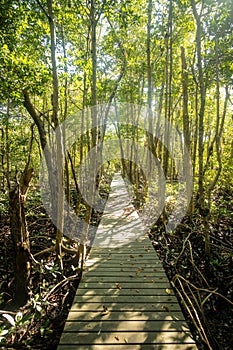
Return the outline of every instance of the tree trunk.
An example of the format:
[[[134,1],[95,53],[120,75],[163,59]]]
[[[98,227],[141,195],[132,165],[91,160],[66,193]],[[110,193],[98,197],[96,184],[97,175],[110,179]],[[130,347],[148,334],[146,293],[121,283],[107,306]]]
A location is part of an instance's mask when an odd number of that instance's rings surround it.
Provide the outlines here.
[[[53,122],[55,126],[55,129],[58,125],[58,118],[59,98],[58,77],[57,73],[56,54],[56,29],[54,17],[53,6],[53,0],[47,0],[48,14],[49,18],[50,32],[50,41],[51,39],[50,47],[51,55],[52,67],[53,87],[52,99],[53,111]]]
[[[54,155],[57,162],[56,166],[57,174],[57,193],[53,200],[57,203],[56,210],[56,224],[57,228],[56,235],[56,251],[61,271],[63,269],[62,254],[62,247],[64,216],[64,200],[63,181],[64,177],[63,170],[64,159],[63,144],[63,135],[61,127],[59,125],[58,113],[59,109],[59,90],[57,69],[56,56],[56,28],[53,9],[53,0],[47,0],[47,4],[49,20],[50,30],[50,39],[51,43],[50,46],[52,66],[53,84],[53,93],[52,97],[53,113],[53,122],[56,129],[56,154]]]
[[[166,47],[166,58],[165,77],[166,81],[165,104],[165,134],[164,136],[165,140],[165,145],[167,145],[170,140],[170,135],[171,131],[170,129],[170,125],[172,114],[172,87],[173,65],[173,0],[169,0],[169,9],[168,22],[167,31],[165,39]],[[169,176],[168,172],[169,166],[169,152],[166,146],[164,148],[163,164],[165,177]],[[172,175],[170,173],[170,178]]]
[[[203,165],[204,143],[204,124],[205,104],[206,100],[205,95],[205,89],[203,73],[202,60],[202,50],[201,43],[202,27],[201,18],[197,11],[196,4],[195,0],[191,0],[192,9],[196,24],[196,35],[197,55],[198,77],[199,86],[200,100],[199,118],[198,133],[198,159],[199,163],[198,180],[198,196],[199,194],[198,202],[199,210],[201,215],[205,214],[204,193],[204,182]]]
[[[149,131],[147,135],[149,149],[152,153],[153,154],[155,154],[153,135],[153,125],[152,118],[153,120],[152,111],[152,75],[151,54],[151,27],[152,7],[152,0],[148,0],[148,6],[147,13],[148,17],[147,26],[147,78],[148,92],[147,97],[148,109],[148,113]],[[149,159],[149,163],[148,165],[150,165],[152,161],[153,160]],[[149,158],[150,158],[151,154],[150,152],[149,154]]]
[[[13,242],[15,254],[15,296],[14,300],[17,305],[22,306],[27,302],[29,294],[29,289],[28,289],[30,274],[30,248],[29,235],[27,227],[25,212],[25,207],[27,194],[29,186],[33,173],[33,169],[26,167],[21,177],[19,182],[10,190],[9,195],[9,202],[10,220],[11,234]]]
[[[182,46],[181,48],[181,52],[182,72],[182,80],[183,102],[183,124],[184,146],[184,157],[183,161],[184,167],[184,174],[186,182],[186,189],[187,197],[188,199],[192,197],[193,188],[192,177],[192,168],[190,158],[190,153],[191,149],[190,144],[190,127],[189,123],[188,102],[188,76],[186,60],[185,54],[185,50]],[[190,204],[188,210],[189,214],[192,214],[192,200]]]

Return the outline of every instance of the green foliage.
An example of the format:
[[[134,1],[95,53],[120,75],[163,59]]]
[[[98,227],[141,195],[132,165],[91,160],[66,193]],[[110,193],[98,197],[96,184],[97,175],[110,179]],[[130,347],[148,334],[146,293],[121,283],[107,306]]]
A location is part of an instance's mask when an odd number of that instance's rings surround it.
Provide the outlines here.
[[[95,23],[91,19],[91,2],[58,0],[53,2],[54,20],[56,32],[56,64],[58,79],[58,118],[60,122],[84,108],[89,106],[92,100],[93,68],[93,23],[96,24],[97,63],[97,104],[107,103],[115,90],[114,100],[145,105],[148,100],[148,75],[151,74],[152,102],[154,117],[153,123],[159,130],[164,128],[159,119],[169,115],[171,123],[182,135],[184,98],[182,87],[183,82],[182,74],[187,72],[188,112],[191,144],[190,151],[195,169],[194,198],[198,197],[199,139],[200,75],[197,58],[197,29],[190,0],[152,1],[152,16],[150,26],[150,50],[151,72],[148,71],[148,1],[142,0],[95,1]],[[34,128],[34,140],[30,150],[31,124],[35,122],[24,108],[24,91],[28,92],[33,107],[49,140],[54,127],[53,114],[54,78],[52,70],[50,21],[46,1],[0,0],[0,73],[1,77],[0,86],[0,179],[4,186],[0,201],[0,218],[8,213],[6,176],[13,184],[18,179],[29,157],[36,174],[32,185],[37,186],[41,152],[39,139],[38,124]],[[195,1],[201,21],[201,50],[205,98],[203,132],[204,192],[207,198],[208,189],[219,169],[220,175],[214,191],[210,194],[210,211],[216,223],[223,217],[232,219],[232,193],[233,185],[232,100],[233,66],[232,59],[233,37],[233,2],[228,0]],[[25,328],[34,320],[42,320],[47,311],[46,295],[61,278],[62,274],[57,262],[41,260],[38,265],[32,265],[32,274],[41,276],[38,285],[33,291],[28,312],[2,315],[0,327],[0,343],[4,344],[7,338]],[[126,174],[133,184],[130,188],[133,199],[138,208],[147,203],[146,198],[148,193],[147,182],[140,167],[126,160],[126,169],[134,169],[134,174]],[[98,175],[98,190],[105,199],[109,192],[111,179],[115,171],[124,170],[118,159],[102,165]],[[71,157],[77,175],[82,155],[84,159],[91,148],[91,132],[85,132],[70,149]],[[27,218],[31,225],[37,218],[37,213],[42,211],[40,218],[46,216],[37,187],[32,193],[28,193]],[[122,139],[132,139],[143,147],[148,147],[147,136],[142,128],[130,125],[118,125]],[[166,183],[165,211],[169,215],[177,205],[176,199],[179,189],[176,183]],[[72,206],[76,205],[78,196],[68,156],[68,176],[65,180],[69,188]],[[230,254],[224,256],[212,257],[209,262],[214,269],[224,266]],[[165,136],[162,130],[161,141],[157,146],[156,153],[163,167],[165,149],[162,144]],[[32,230],[29,224],[31,247],[37,249],[36,238],[42,234],[40,229]],[[77,212],[81,218],[86,219],[87,205],[81,200]],[[187,69],[182,73],[181,59],[181,45],[185,50]],[[117,137],[114,129],[107,128],[104,141]],[[78,123],[80,127],[91,125],[91,119],[79,117]],[[43,338],[49,334],[49,324],[47,320],[40,331]],[[170,156],[169,161],[169,175],[171,179],[175,167]],[[224,114],[225,91],[227,87],[230,97]],[[225,118],[221,135],[217,129],[218,117],[220,122]],[[56,244],[56,239],[46,236],[46,245]],[[178,255],[174,249],[168,253],[168,258]],[[99,217],[94,217],[91,223],[97,225]],[[218,193],[222,193],[221,204],[217,201]],[[218,156],[216,136],[220,138]],[[169,11],[172,4],[172,19],[169,18]],[[0,292],[0,302],[5,296]],[[22,346],[30,347],[30,341]],[[77,273],[77,267],[73,266],[73,271]],[[216,95],[219,86],[220,96]],[[64,241],[69,248],[71,243]],[[101,141],[102,134],[100,129],[99,136]]]
[[[0,344],[4,344],[6,341],[6,337],[8,337],[15,333],[16,333],[21,329],[26,329],[27,327],[30,323],[32,318],[34,317],[33,314],[24,314],[20,311],[15,314],[17,315],[13,315],[6,313],[4,313],[0,316],[7,321],[6,323],[0,326]]]

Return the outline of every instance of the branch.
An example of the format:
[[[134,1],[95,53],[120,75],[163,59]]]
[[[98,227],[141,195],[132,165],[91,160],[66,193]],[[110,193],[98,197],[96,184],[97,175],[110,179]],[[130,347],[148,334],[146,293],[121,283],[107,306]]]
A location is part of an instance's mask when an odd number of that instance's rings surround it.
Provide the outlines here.
[[[43,301],[46,301],[53,292],[62,285],[72,280],[78,279],[81,276],[77,274],[69,277],[68,277],[61,281],[50,290],[48,294],[44,297]]]
[[[44,149],[46,145],[47,141],[46,140],[46,132],[44,128],[43,123],[40,117],[37,113],[32,103],[31,102],[28,92],[25,90],[23,91],[24,101],[24,106],[27,110],[30,115],[34,121],[37,127],[39,132],[42,149]]]
[[[50,22],[51,19],[49,15],[48,15],[44,7],[39,0],[36,0],[37,3],[42,10],[45,15]]]

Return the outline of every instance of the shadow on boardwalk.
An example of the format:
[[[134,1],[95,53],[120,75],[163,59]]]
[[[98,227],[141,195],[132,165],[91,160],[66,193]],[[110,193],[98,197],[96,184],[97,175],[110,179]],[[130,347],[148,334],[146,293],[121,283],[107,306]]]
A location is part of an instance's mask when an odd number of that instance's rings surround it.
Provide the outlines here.
[[[92,248],[83,277],[78,289],[57,350],[85,350],[89,349],[96,350],[119,350],[123,349],[142,350],[156,349],[167,350],[194,350],[196,347],[186,323],[177,300],[172,290],[161,263],[149,240],[145,235],[139,219],[132,210],[125,220],[125,209],[129,203],[121,183],[121,198],[117,197],[114,188],[97,233],[97,242],[96,247]],[[108,238],[108,246],[104,245]],[[123,205],[119,206],[119,199]]]
[[[196,349],[179,305],[172,291],[161,264],[149,241],[145,243],[136,243],[117,249],[93,250],[81,283],[78,289],[58,349],[122,349]]]

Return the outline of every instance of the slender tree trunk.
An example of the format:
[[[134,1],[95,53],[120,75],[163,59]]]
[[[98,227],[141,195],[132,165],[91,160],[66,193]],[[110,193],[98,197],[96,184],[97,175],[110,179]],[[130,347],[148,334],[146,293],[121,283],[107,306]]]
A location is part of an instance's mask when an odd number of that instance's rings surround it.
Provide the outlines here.
[[[5,176],[4,172],[5,164],[5,153],[6,155],[5,148],[5,132],[4,128],[0,128],[1,137],[0,146],[1,162],[1,166],[2,168],[0,176],[1,178],[0,187],[0,191],[5,192]],[[1,218],[1,213],[0,215],[0,220]]]
[[[95,169],[96,171],[98,136],[97,110],[97,62],[96,29],[98,22],[96,12],[96,0],[91,0],[90,15],[91,42],[91,57],[92,65],[91,88],[91,143],[91,147],[94,148],[94,152],[96,152],[96,157],[94,157],[94,163],[90,167],[90,176],[93,180],[91,186],[88,190],[87,197],[90,203],[92,203],[96,186],[94,179]],[[87,204],[86,210],[85,221],[88,225],[84,225],[80,243],[79,248],[79,255],[80,257],[79,266],[82,267],[86,256],[86,243],[93,210],[92,209],[91,205]]]
[[[97,117],[96,113],[97,113],[96,107],[97,103],[97,57],[96,36],[96,29],[97,25],[96,14],[96,2],[95,0],[91,0],[90,18],[91,24],[91,49],[92,71],[91,93],[92,119],[92,147],[95,147],[97,144],[97,136],[98,132],[97,123]]]
[[[193,187],[192,178],[192,166],[190,162],[191,157],[190,152],[191,154],[191,149],[190,144],[191,146],[190,137],[190,131],[188,107],[188,76],[186,59],[185,54],[185,50],[182,46],[181,49],[182,72],[182,80],[183,102],[183,124],[184,146],[184,173],[186,181],[186,187],[187,199],[192,198]],[[189,214],[192,214],[192,199],[189,206],[189,211],[188,209]]]
[[[53,8],[53,0],[47,0],[47,4],[49,20],[50,30],[50,39],[51,41],[50,46],[52,66],[53,86],[52,104],[53,106],[53,122],[56,129],[56,148],[54,156],[56,163],[57,177],[56,182],[57,188],[57,192],[56,197],[52,198],[56,203],[56,224],[57,228],[56,235],[56,251],[61,270],[63,270],[62,253],[63,226],[64,224],[64,200],[63,181],[64,177],[63,168],[64,161],[63,140],[63,131],[59,125],[58,113],[59,109],[59,89],[57,69],[56,54],[56,28],[54,15]]]
[[[30,248],[29,235],[27,227],[25,211],[25,207],[27,194],[29,186],[33,173],[33,169],[29,168],[27,165],[21,177],[19,182],[10,190],[9,195],[9,208],[10,220],[11,234],[13,242],[15,254],[15,300],[16,304],[20,306],[24,305],[27,301],[29,296],[29,292],[28,285],[29,287],[30,269]]]
[[[198,179],[198,199],[199,213],[203,216],[204,224],[205,247],[206,263],[206,267],[209,268],[210,252],[210,247],[209,226],[208,222],[209,214],[209,209],[206,205],[205,201],[204,184],[204,128],[205,105],[206,103],[206,90],[204,82],[203,69],[202,44],[201,38],[202,34],[202,26],[201,17],[198,13],[195,0],[191,0],[192,9],[196,24],[196,37],[197,57],[198,73],[198,77],[200,100],[199,116],[198,135],[198,160],[199,164]]]
[[[6,179],[7,188],[9,189],[10,187],[10,147],[9,132],[9,128],[10,108],[10,101],[8,97],[7,105],[6,116],[5,127],[5,131],[3,127],[2,132],[2,155],[1,159],[3,175],[3,191],[5,186],[4,179]]]
[[[56,30],[54,14],[53,9],[53,0],[47,0],[47,4],[49,20],[50,32],[50,41],[51,39],[50,47],[51,53],[52,67],[53,87],[52,101],[53,109],[53,120],[55,127],[55,129],[58,125],[58,118],[59,100],[59,96],[58,77],[57,73],[56,52]]]
[[[148,92],[147,94],[148,112],[149,131],[147,135],[149,149],[152,153],[149,153],[148,166],[150,167],[152,160],[150,159],[150,155],[155,153],[153,135],[153,124],[152,103],[152,75],[151,54],[151,31],[152,9],[152,0],[148,0],[147,19],[148,17],[147,24],[147,82]]]
[[[196,4],[195,0],[191,0],[192,9],[196,24],[196,36],[197,54],[198,76],[200,99],[199,120],[198,131],[198,159],[199,163],[198,180],[198,193],[199,197],[198,202],[200,213],[202,215],[206,212],[205,208],[204,197],[204,183],[203,166],[204,144],[204,120],[205,108],[206,98],[205,93],[206,95],[203,73],[203,66],[202,60],[203,62],[201,42],[202,28],[201,18],[197,11]]]
[[[197,176],[196,175],[196,164],[197,154],[198,136],[198,126],[199,122],[198,107],[198,87],[196,84],[195,93],[195,107],[194,105],[195,115],[194,131],[193,142],[193,155],[192,159],[193,163],[193,177]]]
[[[169,143],[170,137],[170,125],[172,114],[172,87],[173,65],[173,0],[169,0],[169,8],[168,23],[166,36],[165,40],[166,44],[166,59],[165,76],[166,81],[165,104],[165,136],[164,134],[165,141],[165,145]],[[165,177],[169,176],[168,172],[169,164],[169,152],[166,146],[164,148],[163,164]]]

